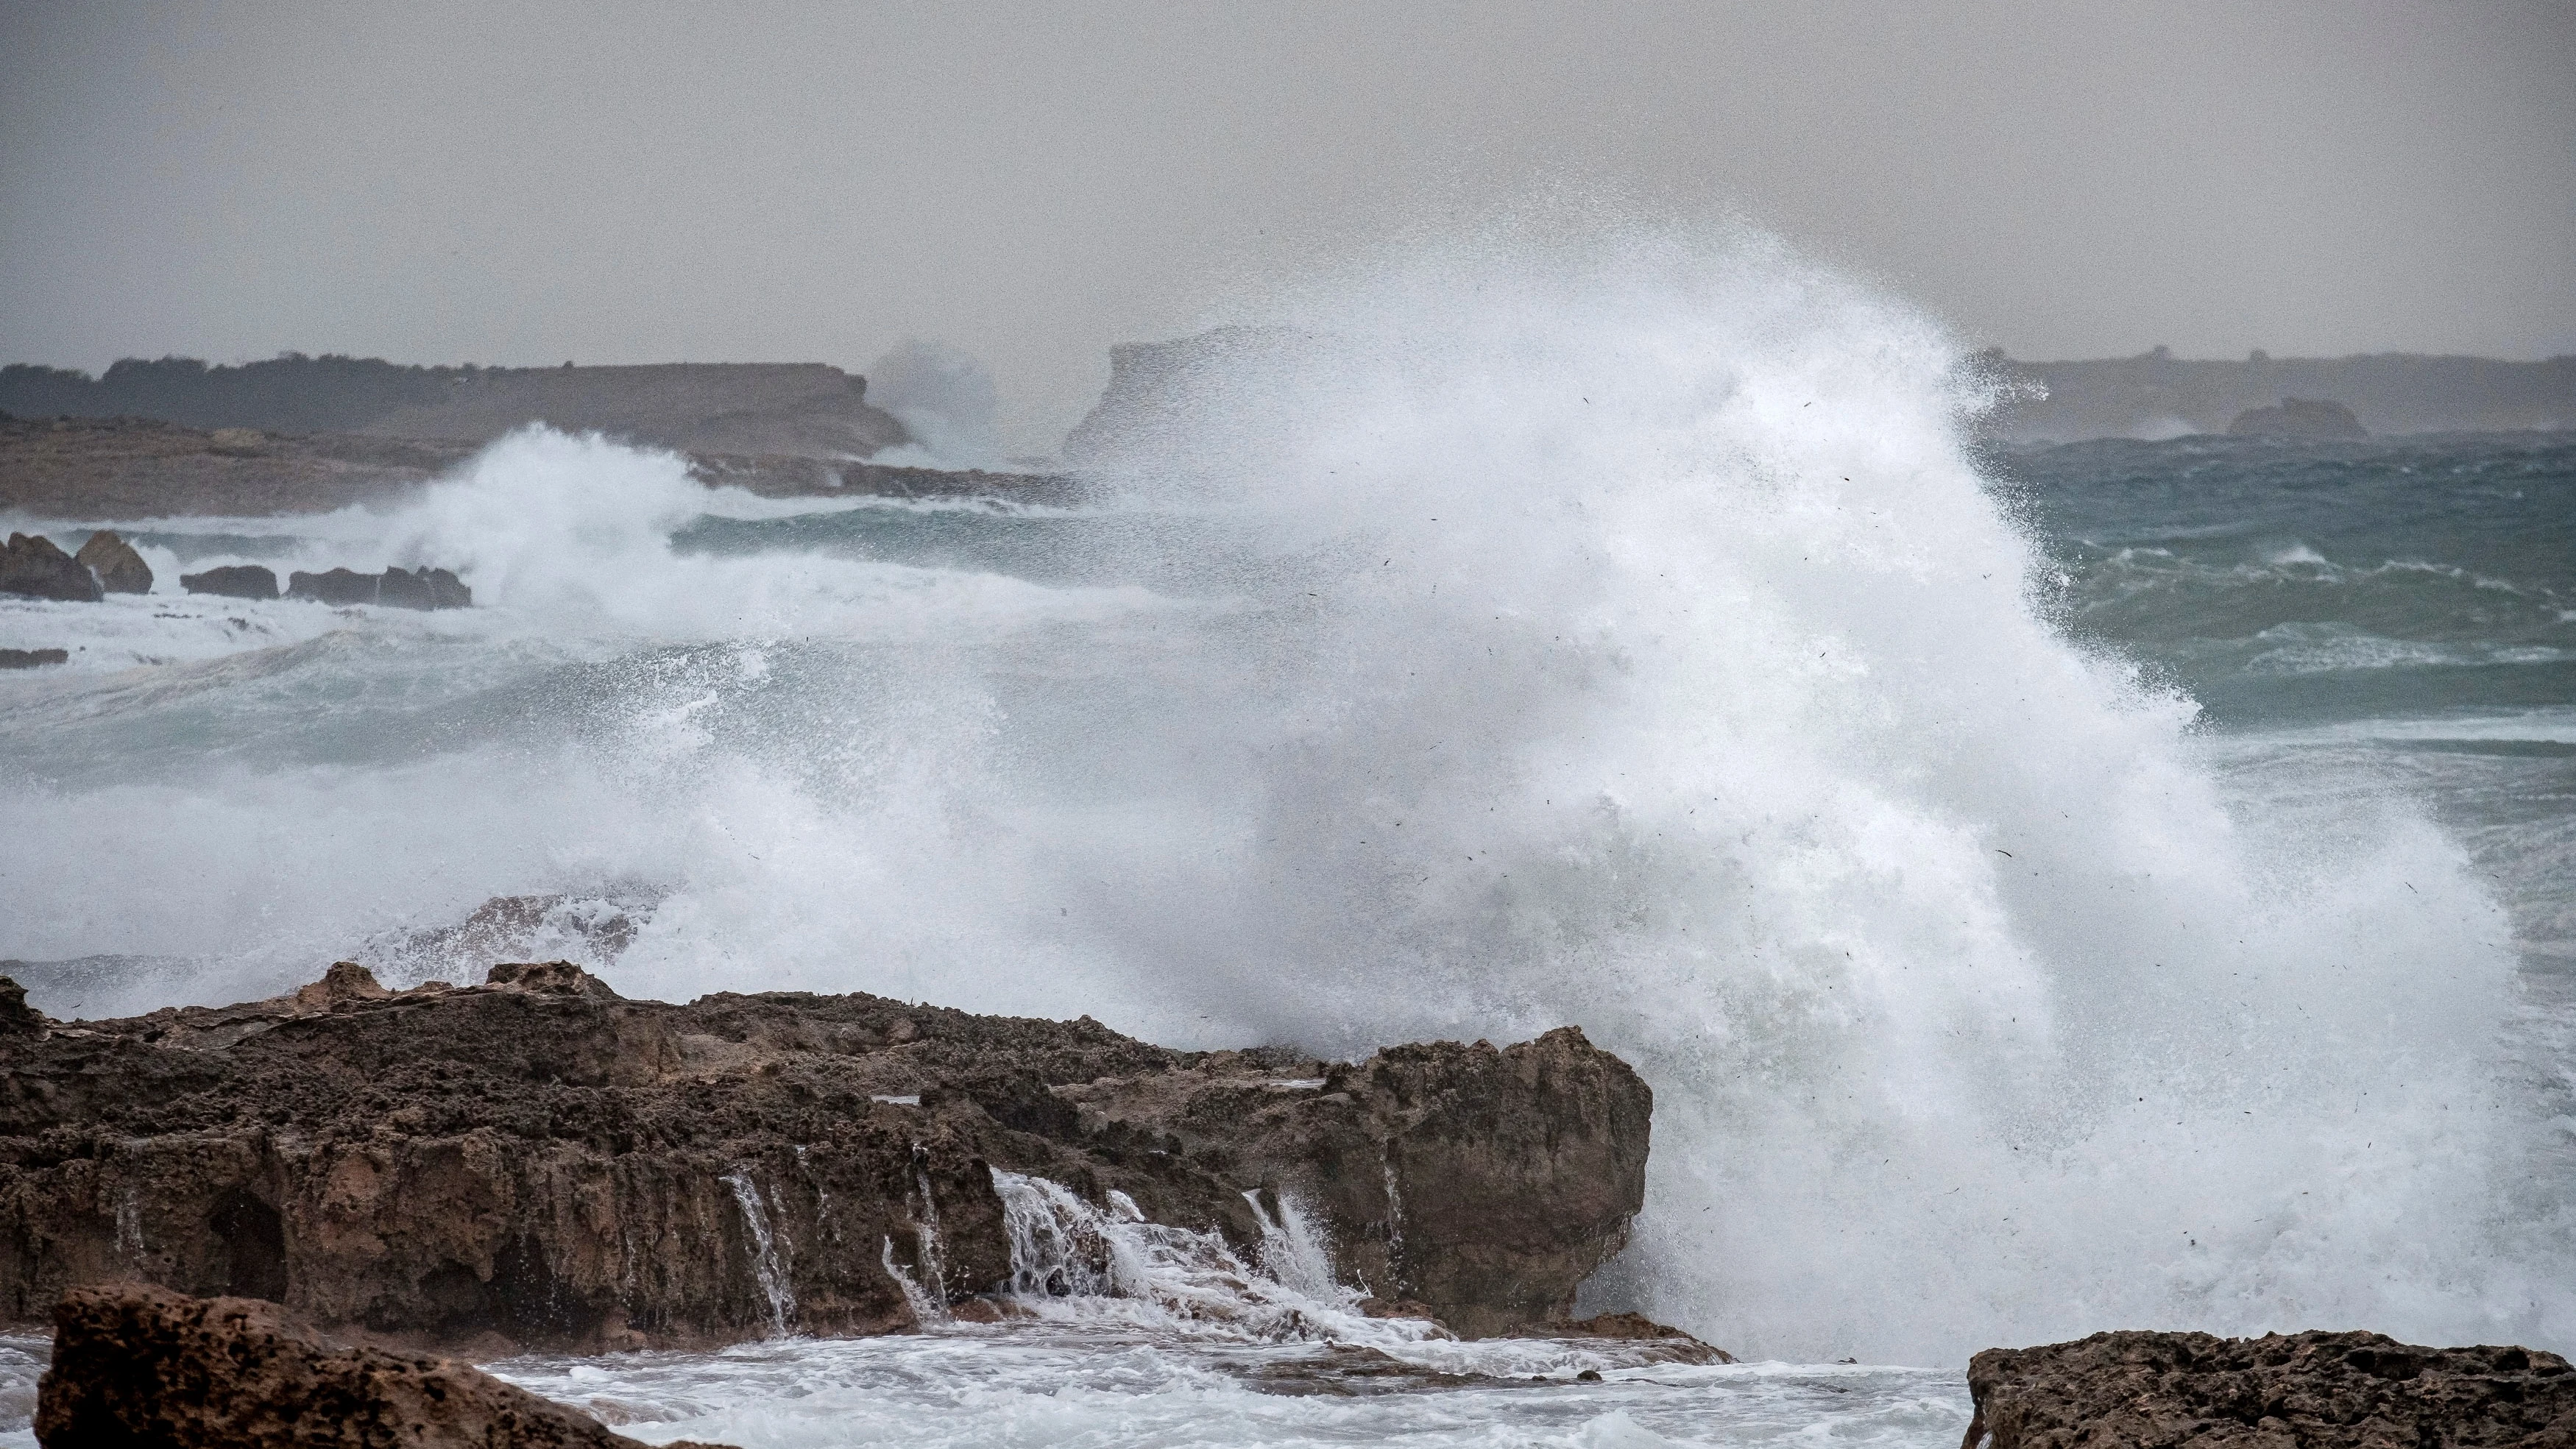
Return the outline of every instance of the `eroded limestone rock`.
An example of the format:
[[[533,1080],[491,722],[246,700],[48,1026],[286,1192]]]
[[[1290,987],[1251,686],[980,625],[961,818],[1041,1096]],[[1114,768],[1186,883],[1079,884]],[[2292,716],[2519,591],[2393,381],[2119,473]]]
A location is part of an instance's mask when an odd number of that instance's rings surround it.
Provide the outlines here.
[[[184,1292],[278,1298],[332,1332],[501,1353],[520,1347],[703,1346],[790,1331],[847,1335],[915,1328],[915,1291],[959,1305],[1001,1287],[1012,1267],[994,1168],[1053,1179],[1097,1207],[1121,1192],[1154,1221],[1222,1233],[1249,1257],[1285,1192],[1324,1220],[1346,1281],[1360,1279],[1473,1335],[1548,1329],[1640,1208],[1652,1097],[1630,1069],[1568,1028],[1510,1048],[1449,1043],[1393,1048],[1359,1064],[1323,1064],[1286,1049],[1183,1054],[1132,1040],[1098,1024],[987,1017],[862,995],[715,994],[684,1006],[623,999],[575,965],[558,962],[495,966],[484,985],[387,991],[355,963],[273,1000],[0,1033],[0,1320],[30,1321],[72,1285],[141,1278]]]
[[[2314,1332],[2231,1340],[2198,1333],[2124,1331],[2022,1350],[1990,1349],[1973,1356],[1968,1377],[1976,1408],[1962,1449],[2161,1449],[2188,1444],[2197,1449],[2385,1449],[2389,1446],[2440,1445],[2450,1449],[2565,1449],[2576,1444],[2576,1373],[2556,1354],[2514,1347],[2422,1348],[2369,1332]]]
[[[132,1283],[72,1290],[54,1310],[54,1355],[40,1387],[34,1430],[43,1449],[478,1449],[630,1449],[637,1444],[581,1414],[451,1360],[358,1347],[335,1347],[276,1303],[233,1297],[202,1299]]]
[[[150,593],[154,577],[148,565],[134,548],[113,531],[101,530],[93,533],[75,557],[77,562],[90,568],[106,593]]]

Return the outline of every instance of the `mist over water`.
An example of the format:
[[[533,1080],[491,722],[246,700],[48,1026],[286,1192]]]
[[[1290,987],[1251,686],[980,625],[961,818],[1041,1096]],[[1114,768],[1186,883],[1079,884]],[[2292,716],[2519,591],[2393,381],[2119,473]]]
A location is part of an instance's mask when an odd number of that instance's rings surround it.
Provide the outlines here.
[[[1571,250],[1506,246],[1436,252],[1279,302],[1274,344],[1201,378],[1188,404],[1093,470],[1082,510],[752,498],[698,489],[675,458],[539,431],[512,436],[399,512],[251,524],[166,520],[147,542],[177,558],[442,564],[465,573],[479,607],[435,617],[167,597],[14,610],[11,631],[93,630],[95,661],[0,686],[7,912],[0,955],[184,957],[184,986],[84,1013],[271,990],[353,950],[409,980],[435,968],[392,944],[503,894],[564,892],[631,911],[635,938],[601,969],[628,995],[856,989],[980,1010],[1096,1018],[1174,1046],[1287,1041],[1341,1056],[1420,1037],[1518,1039],[1569,1021],[1636,1064],[1658,1094],[1648,1211],[1586,1306],[1637,1307],[1745,1355],[1955,1364],[1970,1350],[2119,1327],[2372,1327],[2418,1341],[2576,1342],[2564,1134],[2508,1028],[2526,1010],[2506,906],[2465,846],[2410,797],[2297,755],[2253,766],[2166,677],[2068,631],[2060,566],[1995,497],[1963,430],[1980,397],[1937,325],[1758,241],[1655,235]]]

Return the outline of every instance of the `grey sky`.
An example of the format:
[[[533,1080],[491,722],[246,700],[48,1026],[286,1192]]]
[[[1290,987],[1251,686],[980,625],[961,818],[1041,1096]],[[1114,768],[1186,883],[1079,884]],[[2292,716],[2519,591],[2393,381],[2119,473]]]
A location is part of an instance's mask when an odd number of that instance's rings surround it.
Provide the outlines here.
[[[96,367],[125,354],[250,358],[292,348],[432,361],[822,360],[859,368],[908,334],[946,340],[993,366],[1015,445],[1048,447],[1098,389],[1108,343],[1187,331],[1230,287],[1558,183],[1607,184],[1687,214],[1733,207],[2027,358],[2132,353],[2163,342],[2188,355],[2426,350],[2532,357],[2576,350],[2576,3],[2058,4],[891,4],[60,4],[0,7],[0,359]]]

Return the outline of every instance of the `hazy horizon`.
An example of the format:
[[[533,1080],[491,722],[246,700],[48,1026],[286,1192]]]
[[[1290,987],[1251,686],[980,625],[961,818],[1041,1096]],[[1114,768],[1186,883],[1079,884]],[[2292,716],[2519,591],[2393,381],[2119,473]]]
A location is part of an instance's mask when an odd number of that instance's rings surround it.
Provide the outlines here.
[[[1313,6],[1275,10],[1117,3],[1057,14],[782,3],[718,17],[681,6],[628,10],[613,27],[574,7],[56,6],[0,8],[0,360],[99,369],[123,355],[247,361],[289,350],[433,363],[821,361],[860,371],[910,337],[961,348],[993,371],[1012,448],[1050,448],[1105,380],[1110,345],[1196,331],[1242,294],[1549,198],[1605,196],[1645,218],[1743,219],[1932,310],[1966,341],[2023,357],[2323,355],[2400,351],[2535,358],[2576,351],[2576,12],[2566,3],[2231,7],[1799,6]]]

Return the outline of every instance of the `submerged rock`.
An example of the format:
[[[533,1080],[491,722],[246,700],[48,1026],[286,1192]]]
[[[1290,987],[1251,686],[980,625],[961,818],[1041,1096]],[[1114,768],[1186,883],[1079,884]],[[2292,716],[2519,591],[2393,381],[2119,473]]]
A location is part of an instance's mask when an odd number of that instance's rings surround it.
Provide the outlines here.
[[[41,535],[12,533],[0,548],[0,593],[60,601],[95,602],[104,598],[104,590],[89,568]]]
[[[2236,416],[2226,431],[2233,436],[2265,436],[2315,440],[2367,438],[2368,432],[2350,409],[2337,402],[2285,399],[2276,406],[2247,409]]]
[[[147,1285],[129,1283],[73,1290],[55,1307],[53,1359],[41,1381],[34,1430],[43,1449],[204,1449],[231,1445],[305,1449],[622,1449],[637,1444],[579,1413],[451,1360],[331,1344],[276,1303],[235,1297],[194,1298]]]
[[[364,603],[426,610],[465,607],[471,604],[471,592],[452,571],[423,567],[415,572],[391,567],[380,575],[360,574],[341,566],[320,574],[298,571],[291,574],[285,597],[311,600],[337,606]]]
[[[41,648],[29,650],[0,649],[0,669],[21,669],[68,663],[70,654],[65,648]]]
[[[270,568],[258,565],[234,565],[214,568],[197,573],[181,575],[181,585],[187,592],[256,600],[271,600],[281,596],[276,576]]]
[[[2559,1449],[2576,1443],[2576,1372],[2558,1355],[2515,1347],[2422,1348],[2369,1332],[2315,1332],[2230,1340],[2199,1333],[2125,1331],[2023,1350],[1990,1349],[1973,1356],[1968,1375],[1976,1410],[1962,1449],[2143,1449],[2188,1443],[2206,1449],[2356,1449],[2426,1445]]]
[[[154,577],[148,565],[134,548],[113,531],[101,530],[93,533],[76,555],[76,561],[91,569],[106,593],[150,593]]]
[[[70,1286],[139,1277],[182,1291],[277,1298],[331,1330],[505,1352],[517,1347],[699,1346],[792,1332],[847,1335],[899,1331],[1008,1284],[1015,1264],[996,1169],[1059,1183],[1096,1209],[1220,1235],[1249,1261],[1300,1210],[1335,1244],[1343,1281],[1363,1279],[1473,1335],[1550,1329],[1641,1207],[1652,1095],[1626,1066],[1569,1028],[1512,1048],[1447,1043],[1391,1048],[1360,1064],[1322,1064],[1285,1049],[1185,1054],[1134,1041],[1098,1024],[985,1017],[863,995],[717,994],[684,1006],[623,999],[580,968],[561,962],[496,966],[483,986],[388,992],[350,962],[304,990],[267,1001],[0,1035],[0,1320],[28,1321]]]

